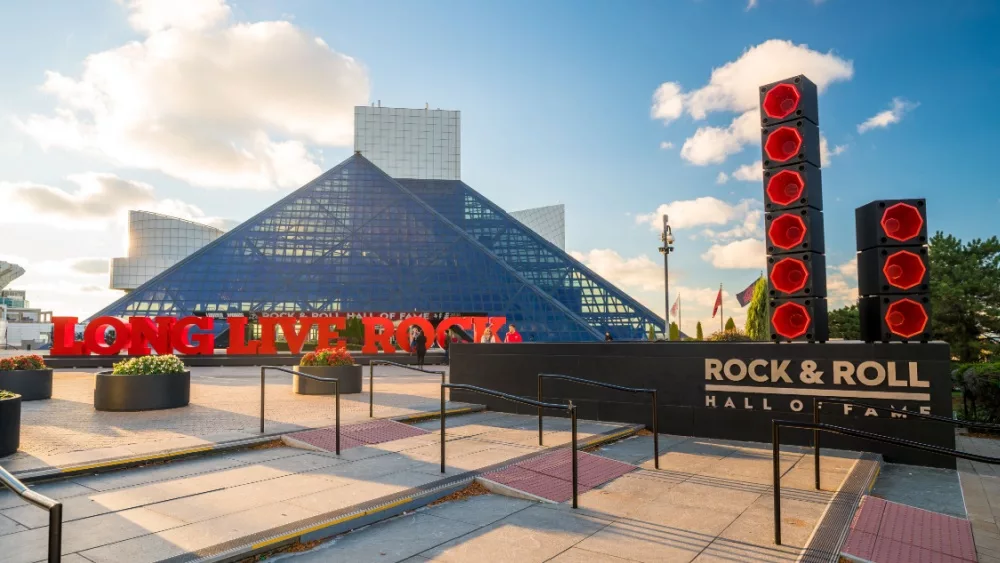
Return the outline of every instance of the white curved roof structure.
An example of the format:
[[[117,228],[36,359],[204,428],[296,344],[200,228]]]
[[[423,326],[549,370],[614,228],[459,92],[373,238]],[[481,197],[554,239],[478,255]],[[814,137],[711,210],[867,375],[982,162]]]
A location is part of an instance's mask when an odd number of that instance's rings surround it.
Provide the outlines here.
[[[24,268],[16,264],[3,261],[0,261],[0,289],[4,288],[14,280],[22,276],[25,272]]]
[[[214,227],[156,213],[135,210],[129,212],[127,257],[112,258],[111,267],[111,288],[125,290],[134,289],[217,238],[225,232]]]

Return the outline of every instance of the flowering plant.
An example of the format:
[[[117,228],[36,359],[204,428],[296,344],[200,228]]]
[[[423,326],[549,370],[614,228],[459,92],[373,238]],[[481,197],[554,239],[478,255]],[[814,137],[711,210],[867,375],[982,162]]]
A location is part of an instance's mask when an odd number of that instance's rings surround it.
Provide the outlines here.
[[[19,395],[4,390],[0,390],[0,400],[4,400],[13,399],[19,397]]]
[[[347,366],[354,365],[353,358],[346,348],[340,347],[335,348],[323,348],[316,351],[305,354],[300,361],[300,366]]]
[[[36,370],[45,369],[45,364],[43,358],[38,355],[24,355],[5,358],[0,358],[0,371],[31,370]]]
[[[160,356],[141,356],[115,363],[113,367],[112,375],[149,375],[172,374],[180,374],[185,371],[185,367],[180,359],[174,355],[164,355]]]

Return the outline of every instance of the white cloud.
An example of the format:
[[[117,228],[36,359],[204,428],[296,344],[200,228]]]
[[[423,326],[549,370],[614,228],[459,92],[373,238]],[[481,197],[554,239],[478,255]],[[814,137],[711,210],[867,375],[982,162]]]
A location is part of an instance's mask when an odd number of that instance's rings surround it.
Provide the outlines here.
[[[15,262],[24,267],[26,272],[16,283],[17,288],[26,290],[32,305],[61,316],[74,315],[83,318],[94,312],[97,308],[96,304],[108,303],[122,296],[121,292],[110,290],[108,286],[108,258],[70,258],[59,260],[52,259],[35,261],[18,256]],[[104,263],[103,273],[97,266],[100,262]]]
[[[748,11],[758,6],[758,0],[748,0],[747,7],[746,5],[745,11]]]
[[[673,229],[681,229],[705,225],[725,225],[738,218],[742,218],[757,202],[750,200],[744,200],[737,204],[731,204],[716,198],[707,196],[691,200],[682,200],[660,205],[654,212],[646,214],[637,214],[635,218],[637,224],[647,224],[655,231],[662,231],[662,217],[665,213],[669,218],[670,224]]]
[[[683,112],[683,98],[681,92],[681,87],[678,83],[672,82],[668,82],[660,85],[654,93],[651,115],[654,119],[660,119],[666,124],[678,118]]]
[[[702,256],[703,260],[711,263],[714,267],[722,269],[762,269],[766,266],[765,257],[765,245],[763,240],[754,238],[748,238],[724,244],[717,244],[710,247]]]
[[[86,274],[108,274],[109,270],[109,260],[105,258],[86,258],[76,260],[69,266],[76,272]]]
[[[729,176],[724,172],[720,171],[717,176],[716,181],[717,184],[724,184],[728,182],[729,178]]]
[[[763,234],[763,209],[750,209],[743,217],[743,221],[727,230],[721,231],[716,231],[712,229],[706,229],[702,231],[704,237],[714,240],[723,240],[742,239],[760,236]]]
[[[866,120],[857,127],[858,132],[862,134],[870,130],[877,128],[884,128],[899,122],[907,112],[911,111],[919,106],[919,103],[911,102],[899,97],[895,97],[892,101],[889,109],[882,111]]]
[[[825,167],[829,166],[831,158],[841,154],[847,150],[847,145],[838,145],[830,149],[827,139],[823,136],[820,137],[821,166]]]
[[[668,82],[661,84],[654,95],[652,116],[667,123],[676,119],[685,111],[696,120],[704,119],[709,113],[722,111],[741,113],[728,127],[703,127],[698,129],[692,137],[686,140],[681,152],[682,157],[696,165],[719,164],[730,155],[741,151],[746,144],[759,143],[758,89],[760,85],[798,74],[806,74],[822,93],[833,82],[850,80],[853,75],[853,63],[830,52],[824,53],[810,49],[807,45],[798,45],[786,40],[771,39],[748,49],[738,59],[713,70],[708,84],[685,94],[677,82]]]
[[[231,10],[224,0],[129,0],[125,3],[130,13],[129,22],[136,30],[149,33],[153,33],[170,28],[174,28],[195,31],[213,27],[229,19]]]
[[[751,164],[746,164],[739,167],[732,173],[732,177],[740,181],[755,182],[762,182],[763,178],[763,165],[761,160],[758,160]]]
[[[617,286],[627,289],[634,289],[646,291],[663,290],[664,284],[664,272],[662,264],[658,264],[645,255],[641,255],[633,258],[625,258],[615,251],[610,249],[593,249],[586,253],[575,251],[570,252],[571,256],[583,263],[598,274]]]
[[[0,181],[0,200],[5,201],[5,218],[13,223],[42,223],[59,228],[101,229],[111,220],[122,221],[127,210],[136,209],[151,211],[212,225],[221,228],[232,226],[232,221],[207,216],[199,207],[173,199],[157,199],[153,186],[145,183],[123,179],[113,174],[99,173],[86,173],[68,176],[68,180],[76,185],[77,189],[70,191],[48,185],[26,182],[13,183]]]
[[[829,307],[831,310],[854,304],[856,304],[858,298],[857,275],[857,261],[856,256],[846,262],[836,266],[832,265],[828,266],[827,285]]]
[[[661,150],[667,150],[671,149],[675,146],[672,142],[664,141],[662,142],[661,142],[659,146]]]
[[[219,0],[185,0],[182,7],[172,0],[137,0],[128,2],[133,25],[150,33],[146,39],[90,55],[83,62],[81,75],[76,78],[49,71],[41,90],[56,97],[57,104],[51,115],[31,115],[16,122],[45,148],[54,147],[100,155],[116,164],[160,171],[199,186],[229,188],[297,187],[321,173],[319,153],[310,145],[347,146],[353,141],[353,106],[367,104],[369,87],[368,73],[357,60],[332,50],[326,43],[287,21],[226,24],[230,8]]]

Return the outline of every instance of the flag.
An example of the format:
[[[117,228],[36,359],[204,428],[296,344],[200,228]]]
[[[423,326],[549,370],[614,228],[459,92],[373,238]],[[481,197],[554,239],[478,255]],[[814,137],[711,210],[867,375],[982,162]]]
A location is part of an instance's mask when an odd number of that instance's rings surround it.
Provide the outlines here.
[[[713,309],[712,318],[714,318],[717,313],[722,306],[722,288],[720,285],[720,289]]]
[[[754,290],[759,280],[754,280],[746,289],[741,292],[736,296],[740,306],[745,307],[749,304],[753,297]]]
[[[676,317],[678,315],[679,309],[680,296],[678,296],[678,297],[672,307],[671,306],[670,314],[672,317]]]

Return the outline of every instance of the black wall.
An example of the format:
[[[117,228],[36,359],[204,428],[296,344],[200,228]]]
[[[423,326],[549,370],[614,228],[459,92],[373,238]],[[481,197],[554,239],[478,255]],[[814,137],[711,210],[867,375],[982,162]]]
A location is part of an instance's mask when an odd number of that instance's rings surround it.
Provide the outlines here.
[[[949,351],[947,344],[871,344],[848,342],[809,344],[668,342],[589,343],[459,344],[451,348],[450,382],[484,387],[526,397],[536,397],[538,373],[556,373],[636,387],[657,388],[660,432],[687,436],[771,442],[771,419],[812,421],[812,397],[830,392],[855,393],[858,401],[918,411],[922,405],[935,415],[952,417]],[[650,397],[546,379],[544,398],[556,402],[574,401],[581,418],[651,424]],[[845,415],[841,404],[823,407],[823,422],[950,448],[955,446],[954,428],[946,424],[909,418],[893,418],[885,411],[872,418],[860,407]],[[955,468],[954,459],[882,443],[823,433],[823,447],[879,452],[890,462]],[[755,382],[747,375],[738,381],[706,379],[706,359],[719,361],[742,360],[744,366],[757,359],[768,363],[754,371],[758,378],[787,361],[785,372],[790,380]],[[485,405],[492,410],[534,414],[535,409],[469,391],[453,390],[452,399]],[[876,362],[864,369],[869,382],[874,383],[880,366],[886,377],[878,385],[865,385],[855,373],[852,384],[846,379],[834,384],[834,368],[855,370],[865,362]],[[782,430],[782,443],[811,444],[811,431]],[[809,384],[800,377],[804,366],[807,372],[823,372],[819,382]],[[911,363],[916,369],[917,381],[930,383],[928,387],[909,386]],[[890,365],[896,370],[896,385],[889,385]],[[742,371],[735,361],[730,370],[736,379]],[[706,391],[706,383],[721,387],[722,391]],[[753,392],[734,391],[731,386],[749,387]],[[715,396],[715,407],[706,406],[707,397]],[[801,410],[795,412],[792,400],[801,401]],[[879,398],[878,393],[893,393],[901,396]],[[929,400],[916,399],[917,394],[929,395]],[[731,399],[733,408],[726,408],[726,399]],[[765,399],[770,410],[763,410]]]

